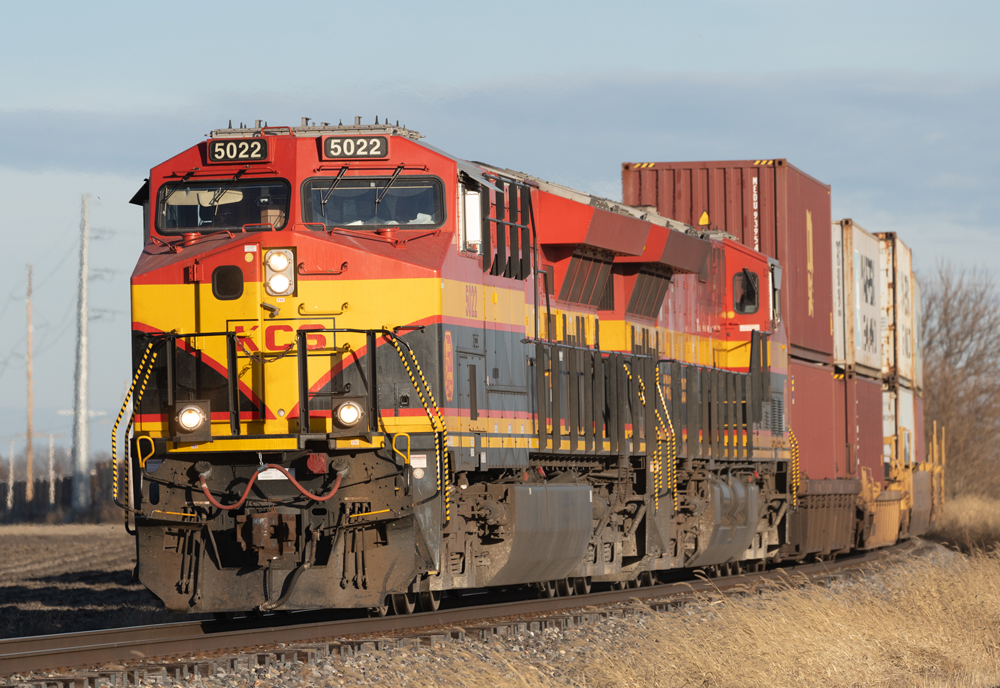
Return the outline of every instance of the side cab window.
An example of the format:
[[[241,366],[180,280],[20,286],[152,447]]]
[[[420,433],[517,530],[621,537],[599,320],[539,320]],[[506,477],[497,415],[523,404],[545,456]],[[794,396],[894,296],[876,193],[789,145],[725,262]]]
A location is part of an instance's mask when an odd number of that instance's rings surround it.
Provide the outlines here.
[[[459,217],[461,250],[476,253],[480,252],[482,241],[481,187],[470,183],[460,183],[459,187],[458,212]]]
[[[738,314],[748,315],[756,313],[759,309],[760,303],[760,277],[758,273],[744,267],[732,277],[733,310]]]
[[[726,286],[725,313],[727,324],[744,332],[752,330],[769,331],[771,327],[771,292],[769,263],[767,257],[760,253],[727,239],[724,243],[726,256],[724,281]]]

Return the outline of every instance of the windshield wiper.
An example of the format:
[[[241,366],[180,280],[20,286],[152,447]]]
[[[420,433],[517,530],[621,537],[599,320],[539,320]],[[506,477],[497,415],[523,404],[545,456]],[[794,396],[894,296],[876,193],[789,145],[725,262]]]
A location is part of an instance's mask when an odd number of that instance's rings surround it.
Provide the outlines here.
[[[321,208],[323,217],[325,218],[325,206],[329,199],[348,169],[348,165],[344,165],[340,170],[336,178],[332,181],[331,186],[321,199]]]
[[[392,176],[375,201],[375,215],[377,215],[378,207],[379,203],[383,200],[390,187],[397,178],[406,165],[400,164],[395,170]]]
[[[165,206],[168,199],[185,183],[194,175],[194,169],[185,174],[177,184],[177,185],[170,190],[164,198],[162,202]]]
[[[231,189],[234,184],[246,173],[246,169],[240,169],[226,185],[222,187],[214,194],[212,199],[208,205],[212,206],[216,205],[216,202],[222,198],[226,192]]]

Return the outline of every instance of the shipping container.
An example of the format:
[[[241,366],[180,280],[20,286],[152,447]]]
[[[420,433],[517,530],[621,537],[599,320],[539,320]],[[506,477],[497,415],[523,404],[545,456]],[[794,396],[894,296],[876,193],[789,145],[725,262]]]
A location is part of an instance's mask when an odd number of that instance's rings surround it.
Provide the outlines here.
[[[914,408],[914,436],[915,458],[916,462],[922,463],[928,460],[925,441],[924,409],[923,400],[920,395],[915,394],[913,402]]]
[[[914,272],[911,275],[911,282],[913,289],[913,315],[914,331],[913,335],[914,345],[914,389],[919,392],[923,390],[923,368],[922,345],[922,300],[920,287]]]
[[[881,377],[882,357],[881,351],[882,341],[879,331],[882,314],[880,306],[880,243],[878,238],[870,234],[849,218],[832,224],[831,242],[834,341],[834,364],[870,377]]]
[[[916,436],[917,430],[917,411],[915,402],[917,398],[912,391],[903,385],[887,383],[883,387],[883,462],[888,463],[895,458],[900,459],[900,466],[909,466],[924,459],[917,454],[918,444]],[[922,426],[922,405],[920,411],[920,420]],[[918,446],[924,445],[921,440]]]
[[[883,451],[883,431],[881,423],[883,394],[881,382],[858,376],[851,380],[854,386],[855,410],[854,417],[856,425],[855,464],[858,468],[870,470],[872,480],[879,483],[884,482]]]
[[[896,416],[897,396],[895,391],[883,387],[882,398],[882,432],[883,436],[882,449],[882,455],[885,475],[889,475],[888,467],[895,455],[896,425]]]
[[[914,403],[914,395],[912,391],[900,385],[897,390],[897,402],[896,411],[897,427],[896,431],[897,455],[902,459],[903,465],[909,466],[916,462],[915,430],[916,426]]]
[[[828,366],[796,360],[789,360],[788,428],[794,432],[799,446],[801,470],[805,479],[815,480],[847,477],[846,454],[846,426],[845,422],[843,384],[836,385],[832,369]]]
[[[743,244],[778,260],[783,268],[781,311],[793,356],[830,363],[833,351],[833,321],[830,229],[831,225],[830,188],[782,159],[744,161],[627,163],[622,165],[623,199],[625,204],[655,208],[662,215],[694,226],[727,232]]]
[[[913,286],[910,249],[893,233],[878,234],[880,240],[882,333],[882,376],[889,380],[898,379],[907,386],[911,385],[915,378]]]

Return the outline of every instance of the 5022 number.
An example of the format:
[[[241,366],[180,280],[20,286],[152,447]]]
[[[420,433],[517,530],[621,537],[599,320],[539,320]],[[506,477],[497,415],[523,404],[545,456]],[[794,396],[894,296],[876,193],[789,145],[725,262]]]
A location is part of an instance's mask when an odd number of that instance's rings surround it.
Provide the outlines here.
[[[251,161],[258,161],[265,160],[268,156],[267,140],[263,139],[238,139],[240,140],[211,141],[208,150],[210,162]]]
[[[329,137],[324,140],[324,157],[328,159],[335,158],[379,158],[388,156],[388,142],[386,137]]]

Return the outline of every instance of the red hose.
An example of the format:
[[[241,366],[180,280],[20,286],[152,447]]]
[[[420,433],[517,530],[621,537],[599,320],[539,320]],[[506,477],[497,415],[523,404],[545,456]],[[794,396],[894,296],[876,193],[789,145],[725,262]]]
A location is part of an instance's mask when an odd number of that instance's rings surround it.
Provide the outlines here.
[[[343,474],[339,472],[330,492],[324,496],[318,496],[307,491],[283,466],[272,464],[266,464],[267,468],[278,470],[285,475],[298,490],[305,496],[317,502],[327,501],[337,493],[342,480]],[[224,510],[232,510],[241,506],[247,499],[259,472],[255,472],[250,478],[243,494],[237,502],[228,506],[222,504],[214,498],[208,489],[205,475],[200,475],[200,482],[203,493],[214,507]]]

